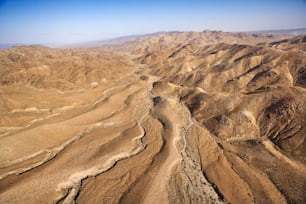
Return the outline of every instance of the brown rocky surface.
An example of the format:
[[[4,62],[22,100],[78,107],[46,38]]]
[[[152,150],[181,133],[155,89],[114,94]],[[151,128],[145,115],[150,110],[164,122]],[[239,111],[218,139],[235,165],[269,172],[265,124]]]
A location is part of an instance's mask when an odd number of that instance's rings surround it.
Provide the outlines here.
[[[138,55],[106,52],[103,48],[87,49],[52,49],[40,46],[18,47],[0,50],[0,203],[285,203],[306,203],[306,193],[306,56],[303,35],[280,41],[279,37],[206,31],[202,33],[161,34],[150,36],[133,47],[133,53]]]

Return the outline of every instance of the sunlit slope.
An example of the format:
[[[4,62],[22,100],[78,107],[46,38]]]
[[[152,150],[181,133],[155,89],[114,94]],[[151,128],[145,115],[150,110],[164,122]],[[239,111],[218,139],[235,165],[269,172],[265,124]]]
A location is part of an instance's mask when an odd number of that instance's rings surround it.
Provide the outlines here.
[[[306,161],[305,130],[306,116],[306,55],[301,46],[304,40],[299,40],[293,49],[284,49],[285,45],[248,43],[221,43],[212,40],[210,44],[190,43],[187,37],[180,40],[181,44],[157,47],[152,43],[152,48],[124,55],[102,51],[98,49],[82,49],[60,50],[38,46],[13,48],[0,51],[0,119],[0,203],[278,203],[305,203]],[[174,35],[166,35],[166,41],[176,42]]]

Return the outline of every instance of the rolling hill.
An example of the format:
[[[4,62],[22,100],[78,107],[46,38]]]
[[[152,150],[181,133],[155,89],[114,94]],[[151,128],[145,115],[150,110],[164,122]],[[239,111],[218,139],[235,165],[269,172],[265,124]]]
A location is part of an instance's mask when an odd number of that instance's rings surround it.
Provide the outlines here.
[[[0,203],[305,203],[306,163],[306,67],[305,36],[295,36],[236,33],[216,31],[159,33],[126,41],[80,49],[53,49],[41,46],[20,46],[0,50]]]

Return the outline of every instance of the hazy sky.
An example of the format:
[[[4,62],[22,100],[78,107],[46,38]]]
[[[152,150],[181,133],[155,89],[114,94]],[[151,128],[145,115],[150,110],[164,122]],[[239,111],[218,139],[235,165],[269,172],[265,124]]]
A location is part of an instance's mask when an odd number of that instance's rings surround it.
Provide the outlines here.
[[[27,44],[46,43],[71,43],[103,39],[127,35],[148,33],[162,31],[201,31],[207,29],[213,30],[234,31],[263,30],[306,27],[306,0],[191,0],[153,0],[149,1],[143,0],[51,0],[0,0],[0,43],[23,43]]]

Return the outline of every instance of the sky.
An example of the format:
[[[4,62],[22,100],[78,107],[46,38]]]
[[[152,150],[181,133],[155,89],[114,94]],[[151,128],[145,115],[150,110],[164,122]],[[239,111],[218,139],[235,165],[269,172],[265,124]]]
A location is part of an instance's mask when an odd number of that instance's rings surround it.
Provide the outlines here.
[[[45,44],[62,44],[75,43],[108,39],[128,35],[144,34],[165,31],[201,31],[206,30],[239,31],[270,30],[277,29],[302,28],[306,28],[306,0],[202,0],[153,0],[149,1],[143,0],[28,0],[0,0],[0,43]]]

